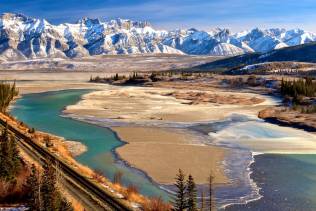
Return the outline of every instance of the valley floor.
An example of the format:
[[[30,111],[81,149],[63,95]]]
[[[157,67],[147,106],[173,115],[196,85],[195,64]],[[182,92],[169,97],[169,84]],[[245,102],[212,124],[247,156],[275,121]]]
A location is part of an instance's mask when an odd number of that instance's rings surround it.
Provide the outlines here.
[[[130,164],[148,173],[149,176],[159,183],[164,184],[172,184],[178,169],[180,168],[187,172],[192,174],[198,184],[206,184],[210,171],[214,174],[216,183],[224,183],[228,182],[224,170],[223,163],[225,154],[230,154],[228,149],[203,144],[208,136],[201,136],[183,127],[196,123],[203,122],[220,120],[234,113],[242,113],[256,116],[259,110],[266,107],[264,99],[259,104],[253,104],[250,100],[245,104],[245,99],[253,99],[256,103],[255,96],[258,100],[258,95],[254,94],[241,94],[217,90],[216,93],[224,98],[230,98],[234,95],[240,98],[231,104],[201,103],[203,104],[190,105],[190,100],[178,99],[168,94],[178,90],[170,88],[158,88],[126,87],[108,86],[103,90],[93,92],[83,96],[83,100],[74,105],[67,107],[64,113],[72,117],[104,126],[110,126],[117,133],[120,138],[128,143],[122,147],[118,148],[117,151],[121,158]],[[192,90],[182,90],[180,91],[186,93]]]
[[[192,125],[215,121],[221,121],[235,114],[240,114],[256,119],[260,111],[276,104],[276,100],[272,100],[272,98],[255,91],[249,94],[244,90],[222,88],[215,85],[207,86],[208,82],[197,84],[183,82],[175,83],[159,83],[154,87],[136,87],[114,86],[103,84],[87,83],[91,75],[97,76],[101,73],[80,73],[76,75],[72,73],[48,74],[41,73],[37,76],[35,72],[13,75],[7,74],[9,80],[17,76],[17,84],[23,94],[70,89],[91,89],[91,92],[83,96],[81,101],[74,105],[67,106],[63,112],[66,116],[91,123],[111,128],[127,144],[115,149],[120,158],[126,161],[132,166],[142,170],[157,183],[165,185],[172,184],[177,171],[180,167],[188,174],[192,174],[198,184],[205,184],[211,171],[215,178],[216,185],[230,184],[230,179],[227,173],[226,159],[233,154],[230,147],[220,146],[215,143],[205,144],[212,142],[211,137],[188,128]],[[269,138],[257,138],[253,141],[242,140],[239,144],[256,152],[289,153],[311,153],[316,152],[316,143],[314,137],[286,128],[282,129],[259,122],[252,125],[249,131],[263,128],[273,131],[281,131],[282,135],[287,134],[293,135],[293,139],[271,139],[271,143]],[[228,133],[217,133],[214,139],[233,135],[237,131],[243,129],[241,124],[234,128],[228,128]],[[307,141],[298,143],[298,137],[305,137]]]

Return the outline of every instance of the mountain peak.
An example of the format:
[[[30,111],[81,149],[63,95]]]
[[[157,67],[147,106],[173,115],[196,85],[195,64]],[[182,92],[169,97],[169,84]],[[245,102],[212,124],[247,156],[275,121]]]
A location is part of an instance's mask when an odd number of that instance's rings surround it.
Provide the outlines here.
[[[80,19],[76,22],[79,24],[84,25],[96,25],[101,23],[101,21],[99,19],[95,18],[96,19],[92,18],[84,17]]]
[[[133,21],[128,19],[124,19],[119,18],[112,20],[109,21],[110,26],[117,27],[124,29],[130,29],[134,27],[135,28],[140,28],[151,27],[151,24],[149,22],[145,21]]]
[[[29,19],[32,19],[22,14],[18,13],[4,13],[0,15],[0,19],[9,20],[18,20],[16,19],[20,20],[25,21]]]
[[[5,13],[0,16],[0,40],[4,40],[0,48],[0,57],[3,52],[9,52],[11,49],[23,58],[54,57],[76,57],[109,54],[125,54],[168,53],[202,55],[221,55],[229,56],[242,54],[250,52],[265,52],[280,48],[316,41],[316,35],[312,33],[299,29],[287,30],[280,28],[264,29],[264,30],[257,28],[239,33],[235,34],[231,34],[230,30],[225,28],[217,28],[208,32],[194,28],[191,28],[187,30],[181,29],[169,31],[159,31],[152,28],[150,23],[146,21],[136,21],[118,18],[113,20],[105,21],[97,19],[85,17],[81,19],[75,24],[66,24],[54,25],[43,19],[34,19],[21,14]]]

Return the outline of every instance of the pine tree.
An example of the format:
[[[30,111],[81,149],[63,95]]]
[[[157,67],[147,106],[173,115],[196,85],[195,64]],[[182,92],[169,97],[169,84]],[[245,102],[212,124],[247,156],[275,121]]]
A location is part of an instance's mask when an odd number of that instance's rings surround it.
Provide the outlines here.
[[[16,88],[15,81],[13,84],[2,82],[0,82],[0,112],[5,113],[10,103],[14,98],[14,97],[18,95],[18,91]]]
[[[15,175],[18,173],[21,168],[21,159],[19,155],[19,151],[17,147],[17,141],[15,137],[12,136],[14,135],[10,135],[9,142],[9,156],[11,160],[12,164],[12,174]]]
[[[46,211],[53,211],[57,210],[58,206],[59,194],[56,187],[56,172],[52,164],[50,162],[48,163],[47,163],[43,166],[44,170],[44,172],[42,180],[42,187],[43,207],[44,205]]]
[[[212,174],[210,174],[209,179],[209,211],[212,211],[213,209],[213,199],[212,201],[213,197],[213,182],[214,176],[213,178]]]
[[[7,126],[6,127],[2,132],[1,136],[0,137],[0,167],[1,165],[0,172],[0,178],[2,178],[6,180],[7,181],[13,180],[18,172],[20,171],[21,167],[21,160],[19,156],[19,154],[16,143],[16,139],[10,134],[9,133]]]
[[[115,81],[119,80],[119,76],[118,73],[116,73],[113,80]]]
[[[203,211],[205,208],[205,195],[203,190],[202,189],[201,196],[201,204],[200,211]]]
[[[72,203],[70,203],[66,200],[64,199],[66,198],[62,198],[61,201],[59,208],[59,211],[72,211],[74,210],[71,204]]]
[[[193,178],[192,175],[189,175],[186,184],[187,189],[186,194],[186,200],[187,198],[186,206],[188,211],[197,211],[197,192],[195,183]]]
[[[176,179],[176,181],[175,185],[177,189],[176,199],[174,201],[173,206],[174,206],[173,210],[176,211],[181,211],[185,210],[186,206],[186,200],[185,195],[186,187],[185,180],[185,176],[181,169],[179,169],[179,171],[175,179]]]
[[[44,173],[42,177],[42,189],[41,187],[42,192],[41,193],[43,201],[43,206],[45,207],[45,211],[71,211],[73,210],[72,205],[63,198],[57,187],[57,174],[56,170],[53,166],[52,162],[48,162],[43,166],[44,170]]]
[[[8,142],[9,136],[8,132],[7,127],[2,131],[0,138],[0,167],[1,165],[0,172],[0,178],[6,179],[8,176],[8,161],[7,163],[8,155]]]
[[[31,168],[31,173],[29,177],[28,176],[26,184],[26,188],[28,191],[28,196],[29,202],[28,200],[29,209],[33,211],[42,211],[43,209],[42,204],[43,204],[41,196],[41,187],[39,174],[34,164],[33,164]]]

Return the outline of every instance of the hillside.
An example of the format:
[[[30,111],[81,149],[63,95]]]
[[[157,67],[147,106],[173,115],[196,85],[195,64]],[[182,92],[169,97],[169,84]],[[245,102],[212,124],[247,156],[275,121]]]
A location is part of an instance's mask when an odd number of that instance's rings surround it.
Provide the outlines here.
[[[191,70],[198,71],[222,71],[237,70],[243,68],[248,65],[271,62],[297,62],[316,63],[316,42],[312,42],[307,44],[299,45],[271,51],[266,53],[253,53],[232,57],[223,59],[197,66]]]

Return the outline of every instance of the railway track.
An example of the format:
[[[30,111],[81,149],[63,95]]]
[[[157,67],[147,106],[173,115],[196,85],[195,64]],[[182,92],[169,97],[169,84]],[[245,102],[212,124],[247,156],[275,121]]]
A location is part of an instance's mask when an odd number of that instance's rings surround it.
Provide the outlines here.
[[[57,157],[36,143],[29,137],[9,124],[8,125],[8,130],[13,134],[14,134],[18,141],[25,147],[29,148],[41,156],[41,159],[48,161],[52,161],[58,168],[62,173],[71,179],[70,181],[74,182],[91,195],[91,198],[97,200],[103,204],[104,210],[109,210],[130,211],[134,210],[127,204],[126,204],[119,199],[114,197],[109,193],[104,190],[84,176],[75,171],[75,170]],[[0,124],[5,127],[8,124],[4,120],[0,118]]]

